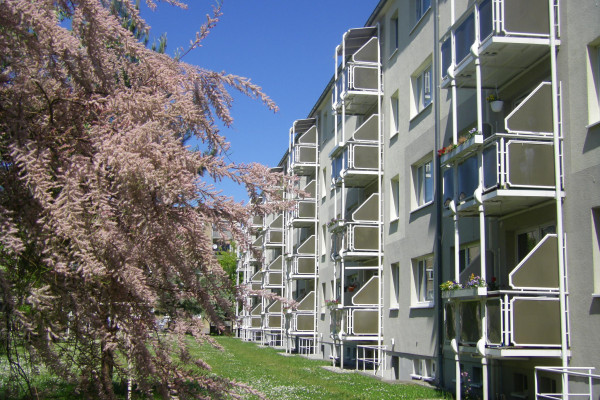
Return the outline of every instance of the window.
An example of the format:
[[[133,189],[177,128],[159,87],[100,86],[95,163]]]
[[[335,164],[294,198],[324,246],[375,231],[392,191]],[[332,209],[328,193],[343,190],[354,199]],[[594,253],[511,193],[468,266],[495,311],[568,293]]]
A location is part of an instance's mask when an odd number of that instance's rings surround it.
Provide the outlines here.
[[[513,376],[513,382],[514,392],[510,394],[516,393],[517,394],[524,394],[528,391],[527,377],[525,374],[519,373],[514,373]]]
[[[595,125],[600,123],[600,37],[587,47],[587,80],[588,102],[588,116],[589,126]]]
[[[390,223],[398,219],[400,215],[399,182],[399,177],[398,175],[390,180]]]
[[[474,244],[466,245],[459,250],[459,271],[462,273],[466,268],[470,267],[473,262],[475,261],[479,262],[479,258],[480,252],[479,244]],[[477,272],[476,275],[480,275]]]
[[[429,306],[432,305],[434,297],[433,256],[430,255],[413,261],[413,271],[414,289],[413,304],[425,304]]]
[[[433,174],[432,161],[430,160],[419,165],[413,166],[414,197],[416,207],[420,207],[433,201]]]
[[[424,15],[429,9],[431,5],[431,0],[415,0],[416,2],[416,21],[418,22]]]
[[[430,381],[435,378],[435,361],[430,359],[412,359],[413,368],[413,372],[410,376],[414,379]]]
[[[421,372],[422,360],[420,359],[414,359],[412,360],[413,364],[413,372],[412,377],[415,378],[420,378],[421,376]]]
[[[390,137],[395,136],[399,131],[399,92],[397,91],[390,97]]]
[[[451,37],[449,37],[441,44],[441,74],[442,78],[448,77],[448,69],[452,63],[451,42]]]
[[[321,198],[322,198],[326,197],[327,189],[327,170],[325,166],[322,170],[320,186]]]
[[[399,34],[398,15],[397,10],[390,19],[389,30],[389,55],[391,56],[398,49],[399,45]]]
[[[432,103],[432,92],[431,73],[432,69],[430,59],[429,61],[411,77],[411,89],[412,93],[411,110],[411,118],[413,118],[421,112]]]
[[[399,309],[400,282],[400,267],[399,263],[392,263],[391,266],[392,285],[391,290],[390,309]]]
[[[549,224],[542,226],[534,227],[522,232],[517,234],[517,241],[516,245],[517,251],[517,263],[521,262],[542,239],[548,234],[552,234],[556,233],[556,229],[554,224]]]
[[[326,245],[327,231],[327,227],[326,225],[322,225],[322,233],[320,243],[321,250],[320,255],[322,256],[326,255]]]
[[[594,292],[595,296],[600,297],[600,207],[592,208],[592,235],[593,257],[593,270],[594,288]]]

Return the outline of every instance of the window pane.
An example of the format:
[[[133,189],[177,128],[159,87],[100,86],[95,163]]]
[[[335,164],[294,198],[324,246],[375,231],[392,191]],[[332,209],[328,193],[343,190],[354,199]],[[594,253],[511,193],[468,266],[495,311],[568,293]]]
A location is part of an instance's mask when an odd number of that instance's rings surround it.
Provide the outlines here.
[[[455,31],[456,59],[456,63],[459,63],[469,54],[471,45],[474,43],[475,34],[474,27],[474,16],[472,13]]]
[[[469,198],[473,196],[474,191],[477,187],[479,183],[479,178],[477,158],[475,157],[471,157],[458,166],[459,202]]]
[[[482,2],[479,8],[480,13],[479,17],[480,21],[480,40],[484,39],[492,33],[493,24],[492,17],[492,0],[486,0]]]
[[[453,169],[449,168],[444,171],[443,176],[443,196],[444,206],[447,207],[449,206],[449,202],[454,198],[454,188]]]
[[[448,74],[448,69],[450,66],[452,58],[451,49],[451,37],[445,40],[441,47],[441,73],[442,77],[446,77]]]
[[[431,103],[431,67],[429,67],[423,74],[423,107],[425,107]]]
[[[426,287],[426,298],[425,300],[429,301],[433,300],[434,291],[433,268],[433,258],[429,258],[425,260],[425,265]]]
[[[429,162],[424,165],[425,169],[424,174],[424,201],[425,203],[433,201],[433,181],[432,166],[431,162]]]
[[[422,110],[422,103],[423,95],[422,97],[423,89],[423,76],[422,74],[417,77],[416,92],[415,90],[416,97],[415,101],[416,107],[418,112]]]
[[[519,262],[534,248],[538,241],[536,237],[535,231],[527,232],[517,235],[517,254]]]

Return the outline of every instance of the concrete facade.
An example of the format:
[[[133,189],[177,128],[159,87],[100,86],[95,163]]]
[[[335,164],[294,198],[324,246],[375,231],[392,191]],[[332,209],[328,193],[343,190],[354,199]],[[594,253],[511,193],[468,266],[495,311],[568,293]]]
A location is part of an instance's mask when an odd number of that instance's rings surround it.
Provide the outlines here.
[[[429,381],[464,396],[466,389],[480,398],[532,398],[541,393],[572,394],[584,386],[571,373],[578,367],[600,368],[600,211],[600,7],[595,1],[518,0],[381,0],[364,27],[347,30],[335,51],[339,67],[306,119],[292,121],[289,146],[278,168],[298,178],[298,188],[312,191],[301,199],[290,191],[285,195],[312,213],[303,217],[296,211],[261,217],[249,225],[249,234],[262,255],[257,259],[247,254],[240,259],[240,282],[302,304],[288,309],[284,302],[249,294],[237,329],[240,337],[376,374],[388,379]],[[281,257],[281,284],[274,285],[266,280],[275,258]],[[269,244],[268,238],[280,217],[283,243]],[[307,240],[313,240],[311,254],[297,253]],[[298,273],[297,259],[313,267]],[[310,156],[299,156],[302,147]],[[535,371],[540,366],[556,368]],[[503,104],[491,104],[499,97]]]

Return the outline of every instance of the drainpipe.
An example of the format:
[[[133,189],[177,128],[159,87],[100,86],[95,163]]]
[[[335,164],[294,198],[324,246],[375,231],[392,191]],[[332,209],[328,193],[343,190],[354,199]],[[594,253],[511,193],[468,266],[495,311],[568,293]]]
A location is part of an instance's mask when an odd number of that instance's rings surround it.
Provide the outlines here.
[[[442,223],[443,201],[443,181],[442,177],[439,156],[434,158],[434,170],[436,174],[436,178],[435,182],[436,186],[435,194],[436,210],[436,246],[435,248],[437,268],[436,273],[436,280],[437,330],[437,374],[436,378],[439,386],[442,386],[444,381],[443,354],[444,317],[443,308],[443,301],[441,295],[440,285],[442,284],[442,267],[443,263],[442,250]],[[439,57],[440,53],[439,44],[439,0],[435,0],[434,7],[434,38],[433,42],[434,46],[433,57],[433,85],[434,91],[433,102],[435,118],[434,131],[434,149],[439,149],[443,146],[443,142],[440,138],[440,95],[439,82],[441,74]]]
[[[566,274],[564,254],[564,237],[563,216],[562,193],[561,164],[560,154],[559,121],[558,87],[559,83],[557,75],[556,44],[556,30],[555,23],[556,19],[554,1],[550,0],[548,2],[549,9],[550,45],[550,52],[552,83],[553,133],[555,185],[556,215],[557,219],[558,258],[559,278],[559,297],[561,329],[561,359],[563,368],[568,367],[569,363],[568,354],[566,304]],[[568,375],[563,372],[563,398],[569,400],[569,388]]]

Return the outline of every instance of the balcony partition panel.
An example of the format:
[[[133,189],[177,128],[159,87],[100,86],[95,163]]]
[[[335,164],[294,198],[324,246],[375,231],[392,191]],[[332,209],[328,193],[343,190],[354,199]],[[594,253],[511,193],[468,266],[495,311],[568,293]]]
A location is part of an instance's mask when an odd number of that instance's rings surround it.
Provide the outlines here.
[[[378,335],[378,309],[367,309],[353,308],[347,310],[347,335],[358,336],[364,335],[369,336]]]
[[[370,305],[377,305],[379,302],[379,294],[378,290],[379,282],[379,278],[376,276],[372,276],[366,284],[362,286],[354,296],[352,296],[352,304],[355,305],[369,306]]]
[[[529,0],[525,1],[519,0],[497,0],[500,5],[500,14],[497,18],[501,24],[503,33],[510,36],[540,36],[545,37],[549,36],[550,27],[549,24],[549,0]],[[554,0],[553,2],[559,3]]]
[[[299,256],[294,259],[293,268],[293,273],[297,275],[312,275],[316,274],[316,259],[314,256],[308,257]]]
[[[546,290],[558,290],[559,284],[558,245],[558,239],[556,234],[547,234],[521,261],[509,274],[509,282],[511,287],[517,289]]]
[[[530,296],[508,291],[499,291],[499,297],[489,298],[486,303],[488,336],[487,343],[492,346],[511,347],[515,346],[527,348],[553,348],[560,347],[560,313],[559,300],[557,296]]]
[[[298,332],[313,332],[315,328],[315,319],[314,314],[295,314],[294,317],[294,330]]]
[[[295,219],[316,219],[316,205],[314,200],[307,200],[305,201],[301,200],[296,203],[294,210],[294,215],[293,213]]]
[[[364,251],[375,252],[379,251],[378,227],[377,226],[362,224],[351,223],[346,226],[345,246],[344,250],[351,252],[359,252]]]
[[[352,214],[352,220],[358,222],[377,222],[379,219],[379,195],[376,193],[374,193],[357,208]]]
[[[505,127],[508,133],[545,136],[549,136],[553,135],[553,125],[552,86],[550,82],[541,82],[505,119]]]

